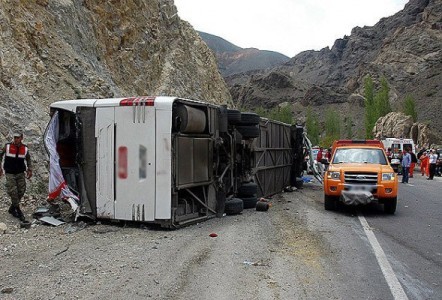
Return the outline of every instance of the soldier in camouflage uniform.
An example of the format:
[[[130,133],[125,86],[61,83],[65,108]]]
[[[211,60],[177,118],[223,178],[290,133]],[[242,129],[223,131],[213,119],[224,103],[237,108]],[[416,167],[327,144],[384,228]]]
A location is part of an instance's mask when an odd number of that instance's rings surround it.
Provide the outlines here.
[[[24,195],[26,190],[25,172],[28,179],[32,177],[32,169],[30,156],[28,148],[26,145],[22,144],[23,137],[23,133],[13,133],[13,139],[14,139],[12,143],[8,143],[1,149],[0,156],[0,176],[4,175],[1,166],[3,158],[4,156],[4,163],[3,167],[6,175],[6,189],[8,194],[11,198],[12,203],[8,211],[12,215],[23,221],[25,219],[19,205],[21,199]]]

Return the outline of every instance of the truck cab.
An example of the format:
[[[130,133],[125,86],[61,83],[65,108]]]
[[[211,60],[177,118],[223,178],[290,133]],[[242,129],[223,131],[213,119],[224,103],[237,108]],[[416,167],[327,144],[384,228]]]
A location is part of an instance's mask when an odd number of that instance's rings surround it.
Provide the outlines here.
[[[335,208],[338,201],[348,205],[364,205],[374,201],[384,205],[384,211],[390,214],[394,214],[397,204],[398,182],[397,175],[390,165],[382,143],[381,141],[373,140],[338,140],[333,143],[332,152],[332,156],[329,167],[324,176],[323,184],[324,190],[324,206],[326,210],[331,210]]]

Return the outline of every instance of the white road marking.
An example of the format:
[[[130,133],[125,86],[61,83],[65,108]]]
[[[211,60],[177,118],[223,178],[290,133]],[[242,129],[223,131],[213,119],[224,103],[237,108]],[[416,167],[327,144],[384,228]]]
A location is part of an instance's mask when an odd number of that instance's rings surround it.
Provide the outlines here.
[[[358,218],[371,245],[379,265],[395,300],[404,300],[408,299],[389,262],[383,250],[373,232],[371,228],[366,221],[365,217],[358,214]]]

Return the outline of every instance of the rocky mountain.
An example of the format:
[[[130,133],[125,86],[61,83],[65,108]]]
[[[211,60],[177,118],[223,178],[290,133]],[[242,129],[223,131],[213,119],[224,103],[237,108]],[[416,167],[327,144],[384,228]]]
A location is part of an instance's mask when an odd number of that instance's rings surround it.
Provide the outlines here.
[[[216,60],[211,51],[189,24],[180,20],[172,0],[129,0],[125,1],[75,0],[38,0],[28,1],[0,0],[0,140],[3,144],[9,140],[11,131],[18,127],[24,130],[25,140],[34,154],[35,164],[40,168],[34,173],[42,175],[46,173],[42,136],[49,118],[48,105],[56,100],[154,95],[170,95],[232,105],[230,94],[217,69]]]
[[[242,73],[254,70],[262,70],[274,67],[288,61],[289,57],[277,52],[255,49],[257,48],[241,48],[217,36],[202,32],[198,32],[204,41],[214,53],[217,59],[219,70],[223,76],[228,76],[240,73]]]
[[[274,106],[283,102],[292,103],[296,120],[303,122],[308,106],[322,117],[326,109],[333,109],[341,113],[343,120],[351,118],[355,132],[363,130],[364,114],[363,82],[365,75],[370,75],[377,85],[381,77],[386,77],[390,87],[390,102],[394,110],[400,111],[406,95],[410,95],[417,101],[418,121],[428,123],[432,131],[441,139],[442,135],[442,87],[442,0],[410,0],[401,11],[390,17],[384,18],[373,26],[357,27],[352,30],[351,35],[336,40],[332,48],[325,48],[319,51],[304,51],[283,64],[266,72],[252,72],[225,77],[233,98],[242,106]]]

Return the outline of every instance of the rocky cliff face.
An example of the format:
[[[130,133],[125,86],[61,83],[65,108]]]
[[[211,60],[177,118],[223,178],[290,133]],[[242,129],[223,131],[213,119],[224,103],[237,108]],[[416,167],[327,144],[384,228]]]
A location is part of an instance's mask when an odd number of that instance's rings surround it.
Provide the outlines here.
[[[305,115],[306,107],[311,106],[321,117],[325,110],[331,107],[352,118],[355,128],[362,131],[364,106],[363,97],[363,80],[366,75],[371,75],[376,84],[383,75],[391,87],[390,98],[391,104],[394,110],[400,111],[406,95],[411,95],[416,100],[419,121],[429,123],[438,136],[442,137],[442,119],[440,115],[442,100],[442,90],[440,85],[442,81],[442,0],[411,0],[404,9],[393,16],[381,19],[374,27],[354,28],[350,36],[337,40],[331,49],[325,48],[319,51],[304,51],[283,65],[263,74],[251,73],[226,77],[233,98],[241,104],[256,106],[269,106],[288,101],[293,104],[296,118],[302,121]],[[284,78],[285,84],[281,86],[281,78]]]
[[[7,142],[12,128],[19,127],[25,131],[25,142],[29,143],[39,166],[44,161],[42,137],[48,119],[48,105],[56,100],[69,99],[116,97],[143,95],[170,95],[202,100],[207,102],[232,104],[229,92],[219,73],[213,54],[189,24],[180,20],[172,0],[135,0],[113,1],[87,0],[32,0],[28,1],[0,0],[0,142]],[[43,166],[37,174],[45,171]]]

